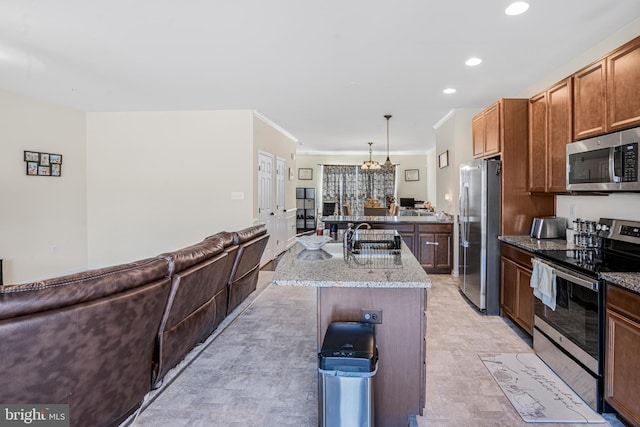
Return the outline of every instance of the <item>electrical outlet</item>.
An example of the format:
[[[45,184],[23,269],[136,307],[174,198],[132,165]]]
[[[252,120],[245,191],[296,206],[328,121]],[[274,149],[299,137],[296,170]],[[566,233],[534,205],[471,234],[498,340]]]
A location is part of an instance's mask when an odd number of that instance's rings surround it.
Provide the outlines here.
[[[360,309],[360,321],[364,323],[381,324],[382,320],[383,310],[381,309]]]
[[[574,219],[577,218],[577,211],[576,206],[575,204],[571,204],[570,207],[570,213],[569,217]]]

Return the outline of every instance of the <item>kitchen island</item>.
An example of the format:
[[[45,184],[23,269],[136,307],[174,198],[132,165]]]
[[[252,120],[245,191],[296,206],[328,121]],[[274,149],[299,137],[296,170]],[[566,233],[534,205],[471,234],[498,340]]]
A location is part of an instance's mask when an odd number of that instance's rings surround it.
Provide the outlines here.
[[[374,268],[358,263],[345,261],[342,243],[329,243],[319,250],[306,250],[299,242],[287,252],[279,262],[274,275],[273,284],[283,286],[308,286],[317,288],[317,348],[319,352],[329,323],[336,321],[360,321],[361,309],[382,309],[382,323],[376,325],[376,337],[379,354],[378,370],[374,380],[375,425],[379,427],[407,425],[409,416],[422,413],[425,402],[426,373],[425,369],[426,305],[426,289],[431,286],[431,281],[407,246],[403,244],[399,261],[388,264],[374,264]]]
[[[441,218],[435,214],[429,213],[429,215],[413,216],[325,216],[321,219],[327,229],[333,224],[340,230],[346,229],[349,223],[356,225],[366,223],[375,229],[396,230],[400,235],[426,272],[431,274],[438,273],[450,274],[453,266],[453,218],[445,214]]]

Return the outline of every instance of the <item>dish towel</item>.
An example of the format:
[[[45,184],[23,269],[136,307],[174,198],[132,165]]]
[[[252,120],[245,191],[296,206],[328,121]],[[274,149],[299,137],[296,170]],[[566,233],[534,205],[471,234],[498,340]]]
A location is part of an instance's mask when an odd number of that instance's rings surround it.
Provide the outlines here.
[[[532,259],[532,264],[533,268],[530,285],[534,290],[534,295],[550,308],[555,311],[556,303],[556,278],[552,268],[546,264],[535,259]]]

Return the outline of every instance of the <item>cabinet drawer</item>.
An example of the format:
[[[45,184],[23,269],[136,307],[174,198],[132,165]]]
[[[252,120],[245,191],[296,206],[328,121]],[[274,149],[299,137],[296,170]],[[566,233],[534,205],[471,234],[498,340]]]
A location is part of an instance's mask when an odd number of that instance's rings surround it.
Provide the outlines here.
[[[418,232],[429,233],[452,233],[453,229],[452,224],[419,224],[418,227]]]
[[[606,290],[606,304],[607,308],[618,312],[619,313],[623,314],[636,322],[640,323],[640,295],[620,287],[614,285],[608,284]]]
[[[413,233],[414,231],[414,225],[412,224],[372,224],[373,228],[381,229],[396,230],[400,233]]]
[[[501,256],[508,258],[526,268],[532,271],[532,266],[531,259],[534,255],[529,252],[510,245],[508,244],[502,243],[501,248]]]

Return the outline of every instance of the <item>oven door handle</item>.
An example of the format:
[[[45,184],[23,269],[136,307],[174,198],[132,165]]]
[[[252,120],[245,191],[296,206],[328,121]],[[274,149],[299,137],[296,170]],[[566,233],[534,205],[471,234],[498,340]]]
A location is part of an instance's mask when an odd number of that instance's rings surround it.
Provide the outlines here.
[[[576,273],[572,272],[561,267],[556,266],[537,258],[537,262],[538,261],[550,267],[555,275],[570,282],[589,289],[599,292],[599,282],[595,279],[584,278]]]

